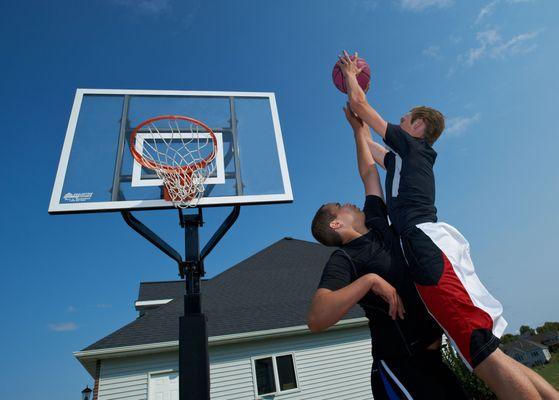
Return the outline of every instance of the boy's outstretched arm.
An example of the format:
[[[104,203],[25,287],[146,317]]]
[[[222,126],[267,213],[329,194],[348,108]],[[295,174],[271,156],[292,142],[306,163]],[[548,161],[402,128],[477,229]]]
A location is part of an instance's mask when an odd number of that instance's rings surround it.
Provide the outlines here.
[[[351,60],[347,52],[344,50],[344,55],[339,59],[338,63],[344,76],[346,83],[348,97],[351,109],[368,125],[383,138],[386,135],[387,123],[376,110],[374,110],[368,102],[365,93],[359,85],[356,76],[362,71],[357,66],[355,62]],[[355,59],[357,59],[357,53],[355,53]]]
[[[383,198],[383,193],[379,175],[375,163],[372,152],[369,147],[369,141],[372,142],[367,125],[349,109],[349,104],[344,109],[346,118],[353,129],[355,141],[359,174],[363,182],[366,195],[374,195]]]
[[[384,169],[386,169],[384,163],[384,159],[389,150],[382,145],[378,143],[373,141],[369,132],[367,132],[366,138],[366,142],[369,149],[377,165],[378,165]]]

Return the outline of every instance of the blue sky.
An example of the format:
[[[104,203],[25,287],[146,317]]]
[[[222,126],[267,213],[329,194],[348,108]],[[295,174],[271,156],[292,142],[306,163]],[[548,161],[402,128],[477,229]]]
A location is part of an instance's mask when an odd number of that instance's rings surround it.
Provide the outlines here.
[[[331,69],[341,49],[356,50],[371,64],[373,82],[368,98],[388,120],[395,121],[413,105],[428,104],[443,110],[449,126],[437,145],[437,203],[440,219],[458,227],[470,241],[478,274],[493,294],[502,301],[512,333],[522,324],[538,325],[547,320],[559,320],[557,287],[559,263],[554,252],[559,240],[556,206],[559,193],[557,115],[559,55],[557,48],[559,3],[552,0],[510,0],[480,1],[426,0],[270,1],[75,0],[71,1],[4,1],[0,23],[3,76],[0,94],[1,118],[5,138],[0,153],[6,165],[0,202],[3,263],[0,296],[4,306],[0,336],[0,398],[76,399],[83,387],[93,381],[71,354],[136,318],[133,305],[140,281],[176,280],[176,265],[125,225],[119,214],[48,216],[47,207],[75,90],[80,87],[99,88],[263,91],[276,93],[295,200],[293,204],[243,208],[235,226],[209,257],[206,266],[210,277],[285,236],[312,240],[308,226],[317,207],[327,201],[363,202],[362,188],[356,172],[353,139],[341,111],[345,98],[331,85]],[[174,212],[153,212],[140,215],[169,242],[181,249],[182,238]],[[201,240],[205,240],[229,210],[208,210]]]

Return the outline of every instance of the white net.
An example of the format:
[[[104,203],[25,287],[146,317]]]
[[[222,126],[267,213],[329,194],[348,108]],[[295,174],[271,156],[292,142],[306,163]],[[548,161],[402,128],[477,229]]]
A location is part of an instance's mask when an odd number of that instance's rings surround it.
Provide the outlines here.
[[[205,190],[204,184],[215,168],[214,160],[217,149],[215,136],[209,128],[194,119],[178,116],[162,116],[147,121],[136,127],[131,137],[131,148],[134,158],[146,168],[153,170],[164,183],[165,199],[173,202],[175,206],[181,208],[196,207]]]

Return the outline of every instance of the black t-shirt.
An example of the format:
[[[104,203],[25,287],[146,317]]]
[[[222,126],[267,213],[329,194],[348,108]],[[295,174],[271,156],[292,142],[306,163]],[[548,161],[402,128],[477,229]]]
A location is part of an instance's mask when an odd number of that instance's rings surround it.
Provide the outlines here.
[[[396,230],[400,234],[410,227],[425,222],[437,222],[435,203],[435,181],[433,169],[437,154],[425,140],[413,137],[397,125],[388,124],[384,141],[389,147],[391,151],[385,155],[384,164],[387,172],[385,186],[388,211],[390,219]]]
[[[423,349],[441,337],[442,331],[426,310],[406,270],[405,260],[401,251],[399,240],[392,227],[388,225],[386,207],[383,200],[377,196],[371,195],[366,198],[364,209],[367,227],[370,228],[369,232],[347,243],[340,248],[350,257],[353,263],[339,250],[334,251],[325,267],[318,287],[336,291],[348,285],[359,277],[369,273],[376,273],[395,287],[403,302],[406,312],[404,319],[392,320],[388,314],[388,304],[382,299],[371,292],[365,295],[359,302],[369,320],[372,342],[372,355],[381,359],[407,357],[411,352]]]

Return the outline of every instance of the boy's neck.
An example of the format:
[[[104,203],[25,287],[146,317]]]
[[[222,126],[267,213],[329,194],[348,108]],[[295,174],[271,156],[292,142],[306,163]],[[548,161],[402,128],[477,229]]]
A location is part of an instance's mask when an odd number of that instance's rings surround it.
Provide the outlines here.
[[[403,127],[400,124],[400,126],[402,129],[403,130],[411,136],[418,139],[423,139],[425,138],[425,134],[422,130],[422,132],[412,130],[408,130]]]
[[[362,236],[367,233],[370,230],[364,226],[355,229],[355,228],[350,231],[347,232],[345,236],[346,236],[345,240],[344,240],[343,244],[346,244]]]

